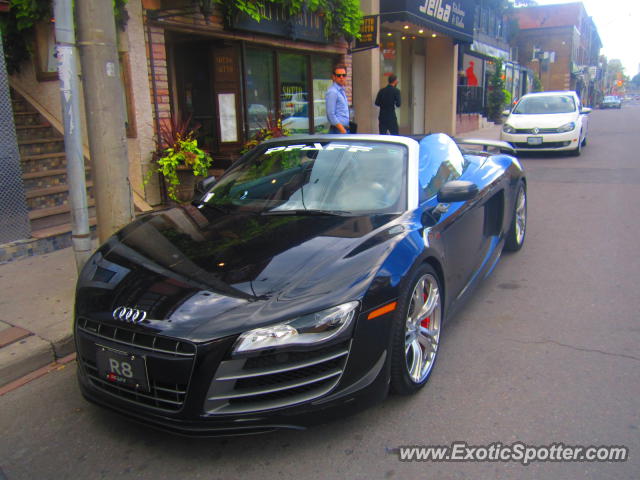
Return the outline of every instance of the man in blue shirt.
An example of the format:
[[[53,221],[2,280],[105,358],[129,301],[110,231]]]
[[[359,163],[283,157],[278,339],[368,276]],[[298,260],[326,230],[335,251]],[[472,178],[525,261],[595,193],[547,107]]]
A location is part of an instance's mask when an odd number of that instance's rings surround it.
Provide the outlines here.
[[[332,76],[333,82],[327,91],[325,97],[327,117],[330,123],[330,128],[329,133],[340,133],[342,134],[349,133],[349,108],[345,88],[347,72],[343,65],[338,65],[334,67]]]

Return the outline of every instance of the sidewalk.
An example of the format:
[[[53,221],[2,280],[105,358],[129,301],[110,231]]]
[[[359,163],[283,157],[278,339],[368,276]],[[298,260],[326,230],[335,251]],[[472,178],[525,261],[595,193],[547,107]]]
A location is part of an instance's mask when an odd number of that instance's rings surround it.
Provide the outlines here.
[[[31,257],[0,265],[0,386],[8,383],[74,352],[72,329],[74,292],[77,275],[75,260],[72,248],[67,248],[52,253]]]
[[[0,264],[0,394],[2,396],[2,387],[11,388],[9,383],[44,367],[43,372],[56,368],[55,362],[65,363],[69,355],[74,353],[72,330],[74,296],[77,276],[75,260],[72,248],[68,248],[51,253]],[[498,139],[500,127],[493,125],[489,127],[459,135],[460,138]]]

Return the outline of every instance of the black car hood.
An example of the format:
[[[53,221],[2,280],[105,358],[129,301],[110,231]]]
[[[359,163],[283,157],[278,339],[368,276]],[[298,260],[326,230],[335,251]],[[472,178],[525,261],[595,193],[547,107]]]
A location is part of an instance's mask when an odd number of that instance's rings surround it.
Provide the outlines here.
[[[77,314],[111,319],[113,310],[121,306],[144,310],[147,318],[136,327],[197,341],[207,341],[328,307],[360,297],[375,275],[402,228],[397,226],[398,215],[356,216],[258,215],[254,213],[225,214],[207,208],[199,209],[193,206],[182,206],[141,218],[114,235],[92,258],[83,271],[79,280],[76,305]]]

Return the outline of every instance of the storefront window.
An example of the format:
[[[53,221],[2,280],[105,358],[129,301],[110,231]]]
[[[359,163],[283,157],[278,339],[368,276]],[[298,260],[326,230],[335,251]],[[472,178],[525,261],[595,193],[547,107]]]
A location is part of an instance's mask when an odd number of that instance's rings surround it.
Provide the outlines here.
[[[280,53],[278,58],[280,77],[280,106],[283,125],[294,133],[309,133],[309,122],[308,99],[309,101],[307,74],[307,58],[303,55],[284,53]]]
[[[316,133],[324,133],[328,132],[330,126],[326,114],[326,109],[325,96],[328,89],[332,83],[332,63],[331,59],[323,57],[312,57],[313,87],[313,92],[314,106],[313,110],[314,116],[314,128]]]
[[[275,119],[279,116],[283,125],[292,133],[309,133],[312,125],[315,133],[326,133],[329,127],[326,115],[325,95],[332,82],[331,74],[334,61],[331,57],[299,54],[250,47],[246,48],[246,81],[247,117],[250,137],[266,125],[267,118]],[[280,82],[276,85],[276,77]],[[276,91],[279,98],[274,96]]]
[[[275,117],[274,84],[274,73],[273,52],[266,50],[254,48],[247,48],[246,53],[246,83],[247,115],[249,131],[249,137],[261,128],[265,127],[268,116]]]

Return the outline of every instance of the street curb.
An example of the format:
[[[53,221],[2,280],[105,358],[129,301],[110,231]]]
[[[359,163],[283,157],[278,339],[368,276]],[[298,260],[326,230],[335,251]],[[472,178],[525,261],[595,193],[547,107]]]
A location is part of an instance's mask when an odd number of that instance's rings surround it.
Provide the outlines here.
[[[24,385],[53,371],[64,369],[68,363],[73,362],[76,358],[76,354],[72,353],[56,361],[35,370],[1,387],[0,388],[0,397]]]
[[[0,349],[0,385],[4,385],[33,371],[55,360],[53,346],[48,342],[34,335],[32,335]]]

